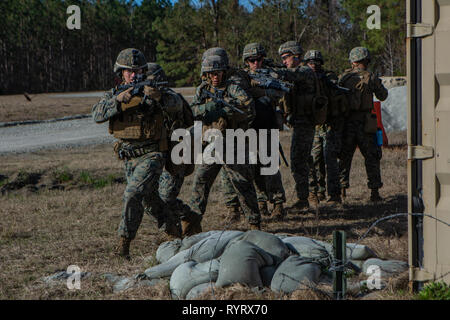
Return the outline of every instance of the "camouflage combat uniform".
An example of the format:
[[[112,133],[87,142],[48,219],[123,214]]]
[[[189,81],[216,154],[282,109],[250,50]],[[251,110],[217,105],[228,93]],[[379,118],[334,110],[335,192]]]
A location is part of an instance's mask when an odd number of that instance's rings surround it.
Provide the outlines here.
[[[255,188],[257,196],[257,201],[261,204],[268,201],[273,204],[281,204],[286,202],[285,191],[283,186],[281,174],[279,170],[273,175],[261,175],[260,172],[262,166],[259,161],[255,168]],[[254,99],[255,103],[256,118],[260,115],[262,117],[268,117],[267,112],[259,113],[258,110],[262,110],[268,107],[275,109],[275,105],[282,96],[279,91],[271,89],[263,89],[252,83],[248,75],[253,72],[248,68],[241,70],[247,74],[235,73],[231,79],[235,79],[238,75],[241,80],[239,85]],[[226,176],[223,172],[221,176],[227,207],[232,207],[239,206],[238,198],[229,181],[225,180]],[[256,129],[275,129],[274,121],[275,117],[275,112],[274,110],[272,119],[263,119],[263,121],[259,121],[255,118],[255,122],[261,123],[258,128],[253,127]],[[267,139],[267,146],[270,147],[270,130]],[[271,70],[267,64],[263,63],[263,69]],[[268,154],[272,154],[270,149]]]
[[[244,164],[202,164],[196,166],[190,203],[191,209],[201,218],[205,211],[210,190],[214,181],[222,168],[237,193],[241,207],[250,224],[259,227],[260,221],[260,216],[257,203],[255,189],[253,184],[254,174],[254,165]],[[244,114],[237,113],[223,106],[224,117],[227,129],[236,129],[240,128],[244,130],[248,129],[249,124],[255,115],[254,104],[253,100],[236,82],[231,79],[227,79],[225,74],[223,84],[220,89],[224,91],[226,99],[236,107],[244,111]],[[202,120],[209,113],[205,111],[205,105],[212,100],[204,96],[203,91],[206,90],[213,92],[213,88],[209,83],[204,81],[196,90],[196,94],[191,105],[195,117]],[[206,123],[204,120],[204,125],[211,125],[216,128],[214,125],[218,119],[211,123]],[[212,60],[219,56],[209,56]],[[236,150],[231,150],[234,154],[236,159]],[[221,132],[226,128],[221,127]],[[247,155],[246,156],[246,164],[248,162]]]
[[[166,163],[168,152],[168,131],[171,124],[166,122],[177,117],[177,113],[183,112],[183,100],[178,94],[167,88],[156,88],[158,95],[144,97],[135,95],[130,102],[122,103],[117,100],[117,87],[105,92],[99,102],[92,107],[92,114],[95,122],[101,123],[109,120],[109,132],[118,140],[114,148],[119,158],[124,161],[127,184],[124,192],[122,216],[118,231],[122,239],[126,239],[126,244],[122,243],[122,256],[128,256],[129,244],[135,237],[143,216],[144,210],[147,210],[157,217],[160,226],[165,225],[165,231],[171,235],[178,236],[181,232],[179,225],[171,215],[163,212],[164,206],[158,192],[159,179]],[[134,49],[125,49],[119,54],[114,69],[116,73],[125,68],[146,70],[147,66],[144,55],[138,50]]]
[[[325,192],[325,186],[331,201],[341,202],[340,193],[341,189],[339,175],[339,170],[338,157],[341,149],[343,125],[345,112],[345,95],[336,85],[338,77],[332,71],[319,70],[317,73],[321,85],[321,89],[328,99],[326,124],[316,126],[315,137],[312,152],[312,166],[310,169],[310,192]]]
[[[374,74],[366,70],[354,67],[345,71],[339,78],[339,85],[354,90],[348,101],[350,111],[345,123],[342,149],[340,157],[340,171],[342,188],[347,188],[350,186],[349,179],[352,159],[357,146],[359,148],[365,160],[365,164],[368,181],[368,187],[378,194],[378,189],[382,187],[380,168],[380,161],[382,156],[381,149],[376,142],[377,119],[375,115],[371,113],[373,106],[373,93],[379,100],[384,101],[388,95],[388,91],[382,84],[380,79]],[[370,58],[367,48],[357,47],[352,50],[350,54],[350,61],[352,62]]]

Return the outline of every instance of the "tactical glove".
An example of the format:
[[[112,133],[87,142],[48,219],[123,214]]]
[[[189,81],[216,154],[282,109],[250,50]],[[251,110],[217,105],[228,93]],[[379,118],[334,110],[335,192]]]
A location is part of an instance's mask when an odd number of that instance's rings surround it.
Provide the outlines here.
[[[131,87],[117,95],[116,100],[121,103],[128,103],[130,101],[131,97],[130,91],[133,90],[133,87]]]
[[[222,107],[220,105],[213,101],[209,101],[211,102],[208,102],[203,105],[198,106],[198,114],[204,114],[213,111],[218,110]]]

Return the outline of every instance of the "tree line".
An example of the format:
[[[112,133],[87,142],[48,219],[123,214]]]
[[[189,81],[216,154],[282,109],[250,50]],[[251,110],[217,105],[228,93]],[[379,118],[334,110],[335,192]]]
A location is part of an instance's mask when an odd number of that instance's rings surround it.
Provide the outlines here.
[[[260,42],[265,46],[268,56],[280,63],[277,51],[280,44],[289,40],[298,40],[305,50],[320,49],[325,58],[325,68],[340,72],[349,67],[348,53],[355,46],[368,46],[372,55],[372,69],[383,75],[405,75],[405,0],[376,0],[381,10],[381,29],[367,29],[366,22],[368,18],[367,7],[373,4],[373,0],[250,0],[244,5],[238,0],[179,0],[173,3],[168,0],[71,0],[1,0],[2,24],[0,31],[0,94],[27,92],[56,92],[106,89],[114,85],[113,66],[117,55],[123,48],[134,47],[142,50],[149,61],[155,61],[162,65],[173,86],[191,86],[199,83],[200,62],[202,54],[208,47],[219,46],[225,48],[229,54],[231,63],[236,66],[242,66],[242,52],[245,45],[251,42]],[[81,30],[69,30],[65,24],[70,15],[65,12],[70,5],[78,5],[81,10]]]

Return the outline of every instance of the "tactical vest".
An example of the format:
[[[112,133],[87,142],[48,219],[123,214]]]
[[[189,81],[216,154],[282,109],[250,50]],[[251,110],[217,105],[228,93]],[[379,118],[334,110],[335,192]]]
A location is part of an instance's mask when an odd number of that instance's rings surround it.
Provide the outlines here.
[[[159,151],[163,152],[168,150],[168,136],[166,127],[164,125],[164,118],[160,104],[155,102],[155,106],[153,108],[147,105],[143,105],[141,104],[133,108],[128,109],[110,119],[109,124],[109,133],[113,135],[115,138],[132,142],[134,141],[139,142],[148,141],[150,144],[155,143],[159,143]]]
[[[286,94],[282,101],[285,112],[293,116],[291,118],[300,118],[305,116],[312,117],[315,109],[315,94],[305,93],[305,91],[299,83],[295,83],[294,87],[290,93]],[[317,91],[317,78],[314,73],[315,81],[314,85]]]
[[[370,88],[369,84],[371,80],[371,72],[364,70],[347,69],[344,73],[339,80],[339,84],[344,87],[348,88],[352,90],[352,94],[349,96],[348,101],[349,109],[352,111],[369,111],[373,109],[373,92]]]
[[[330,86],[329,82],[337,82],[338,78],[334,72],[330,71],[323,71],[323,80],[324,84],[325,92],[328,98],[328,120],[346,114],[348,110],[348,104],[346,94],[337,90],[337,89],[332,86]]]

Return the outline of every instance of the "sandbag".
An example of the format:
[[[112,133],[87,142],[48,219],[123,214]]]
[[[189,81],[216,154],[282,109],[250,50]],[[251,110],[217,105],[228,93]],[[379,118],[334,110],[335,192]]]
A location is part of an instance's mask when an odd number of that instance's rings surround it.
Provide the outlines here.
[[[322,242],[310,238],[299,236],[295,236],[293,237],[289,237],[282,240],[291,250],[298,254],[302,257],[306,258],[321,259],[327,259],[330,255],[325,246]]]
[[[396,275],[408,270],[408,263],[403,261],[395,260],[383,260],[375,258],[372,258],[365,261],[363,265],[363,272],[367,275],[372,275],[374,270],[369,270],[369,266],[378,266],[380,269],[380,276],[385,279]]]
[[[203,283],[196,286],[192,288],[186,296],[187,301],[188,300],[192,300],[196,299],[205,292],[209,290],[211,287],[212,285],[213,287],[215,286],[215,282],[211,283],[207,282],[209,283]]]
[[[352,260],[365,260],[371,258],[375,258],[376,254],[370,248],[365,245],[351,243],[347,243],[346,246],[346,251],[347,259]]]
[[[190,290],[197,285],[216,281],[218,275],[219,263],[215,258],[214,260],[198,263],[191,261],[182,264],[176,268],[172,274],[170,281],[170,288],[173,299],[185,299]]]
[[[203,262],[219,257],[230,240],[242,234],[242,231],[223,231],[213,233],[208,237],[201,240],[194,244],[191,248],[181,251],[164,263],[147,269],[144,272],[145,276],[150,279],[167,277],[171,275],[174,270],[180,265],[188,261]]]
[[[240,283],[252,287],[262,287],[263,285],[259,270],[262,267],[273,264],[274,260],[271,255],[255,245],[245,240],[239,240],[241,241],[234,242],[229,246],[226,249],[221,257],[218,278],[216,282],[216,287],[222,287],[236,283]]]
[[[172,241],[168,241],[161,243],[156,252],[156,259],[159,263],[163,263],[167,261],[180,251],[181,243],[181,239],[176,239]]]
[[[188,261],[189,261],[190,254],[189,249],[178,252],[175,256],[174,256],[167,261],[163,263],[149,268],[144,271],[146,278],[150,279],[154,279],[167,277],[171,276],[172,272],[180,265]]]
[[[200,233],[187,237],[183,238],[182,243],[180,248],[180,252],[182,250],[188,249],[201,240],[202,240],[211,236],[212,235],[222,231],[213,230],[213,231],[204,232]]]
[[[233,242],[244,240],[254,244],[268,253],[272,255],[275,260],[275,264],[280,263],[288,257],[290,252],[288,248],[284,242],[278,237],[270,233],[265,232],[257,230],[251,230],[246,232],[242,235],[233,240]]]
[[[277,269],[278,268],[274,265],[270,266],[266,266],[261,268],[260,271],[261,279],[264,287],[270,287],[273,277]]]
[[[376,255],[368,246],[360,244],[351,243],[347,243],[346,246],[346,255],[348,260],[365,260],[369,258],[376,257]],[[312,240],[316,243],[323,246],[327,251],[330,255],[333,255],[333,245],[327,242],[322,241],[318,240]]]
[[[321,274],[321,269],[319,264],[312,262],[308,259],[303,258],[300,256],[290,256],[278,266],[277,270],[276,270],[271,283],[271,290],[277,292],[290,293],[298,289],[306,288],[310,285],[318,282]]]

